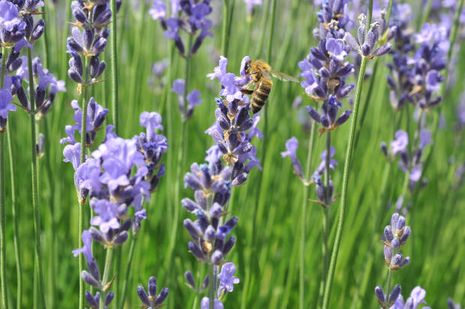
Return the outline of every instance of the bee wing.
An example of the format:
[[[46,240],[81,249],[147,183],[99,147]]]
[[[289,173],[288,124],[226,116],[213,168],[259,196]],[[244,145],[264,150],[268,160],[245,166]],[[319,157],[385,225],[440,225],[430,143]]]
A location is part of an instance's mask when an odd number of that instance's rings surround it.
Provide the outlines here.
[[[280,80],[285,81],[289,81],[299,83],[299,81],[298,79],[294,77],[281,72],[275,71],[270,71],[270,75]]]

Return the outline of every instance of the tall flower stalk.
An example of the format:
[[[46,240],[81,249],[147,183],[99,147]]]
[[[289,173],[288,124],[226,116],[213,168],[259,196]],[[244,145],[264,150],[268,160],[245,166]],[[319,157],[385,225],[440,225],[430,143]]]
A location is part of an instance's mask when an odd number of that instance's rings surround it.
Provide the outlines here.
[[[404,301],[404,299],[401,294],[401,286],[398,284],[392,287],[392,279],[393,273],[401,269],[410,263],[410,258],[402,255],[401,249],[407,241],[411,233],[410,227],[406,225],[406,218],[395,212],[391,217],[390,224],[385,227],[383,236],[384,246],[384,257],[387,268],[387,277],[385,289],[379,286],[375,286],[375,293],[378,302],[382,309],[388,309],[392,308],[397,309],[405,309],[412,308],[414,309],[425,304],[426,291],[418,286],[413,289],[409,298]],[[424,306],[423,309],[429,309],[429,307]]]
[[[5,144],[3,131],[0,134],[0,273],[1,295],[1,303],[4,308],[7,308],[7,298],[6,283],[5,260],[6,253],[5,248],[5,226],[6,222],[5,217],[5,188],[4,181],[5,177],[4,164],[4,156],[5,150],[4,146]],[[0,89],[4,89],[4,81],[6,73],[6,49],[2,44],[2,62],[0,80]]]
[[[80,164],[84,163],[88,146],[91,145],[92,139],[88,134],[88,131],[86,118],[88,114],[88,88],[95,84],[105,69],[106,65],[104,61],[100,61],[100,55],[104,50],[107,44],[107,39],[109,35],[108,25],[111,21],[112,17],[109,0],[98,2],[91,2],[87,4],[79,1],[73,1],[71,4],[72,14],[75,20],[71,31],[71,35],[67,41],[67,50],[70,55],[68,75],[72,80],[78,84],[78,92],[80,93],[81,107],[82,112],[79,126],[81,150],[79,160]],[[78,224],[78,235],[81,237],[82,232],[85,200],[79,199]],[[79,305],[81,309],[84,304],[84,288],[83,283],[79,280]],[[81,256],[79,258],[79,276],[81,275],[83,267],[83,260]],[[77,244],[81,244],[80,238]]]
[[[322,162],[314,173],[310,176],[311,155],[308,153],[307,172],[304,174],[296,153],[297,149],[297,141],[294,137],[286,143],[287,151],[282,153],[283,157],[287,156],[291,158],[295,174],[302,180],[304,187],[302,206],[299,269],[299,300],[300,308],[305,308],[305,262],[305,221],[308,204],[308,191],[306,187],[312,184],[315,185],[318,200],[314,201],[323,207],[322,233],[323,244],[322,249],[322,277],[320,291],[320,301],[321,301],[328,261],[329,208],[333,202],[333,195],[334,187],[331,178],[331,170],[335,168],[336,161],[332,159],[335,151],[331,145],[331,131],[335,129],[347,121],[351,114],[351,110],[340,111],[342,107],[342,100],[349,95],[354,86],[346,83],[346,78],[353,73],[353,66],[346,59],[349,52],[349,48],[342,39],[345,33],[349,20],[346,13],[347,1],[338,2],[330,1],[322,4],[318,17],[320,23],[313,33],[318,41],[318,46],[311,49],[309,55],[299,63],[303,80],[301,84],[308,96],[321,105],[321,112],[311,106],[307,107],[312,123],[309,144],[309,153],[313,151],[313,140],[316,128],[320,126],[320,134],[326,134],[325,149],[321,155]]]
[[[39,59],[32,59],[32,49],[35,42],[44,34],[45,24],[44,20],[34,16],[40,16],[41,8],[44,4],[41,0],[14,3],[6,1],[0,1],[1,12],[0,21],[0,35],[2,50],[2,77],[1,97],[5,110],[2,110],[0,126],[3,132],[5,128],[9,111],[15,110],[15,106],[10,103],[15,95],[20,103],[13,103],[28,113],[30,120],[31,144],[32,198],[34,235],[34,286],[37,290],[40,301],[35,298],[34,302],[46,307],[45,298],[41,244],[40,210],[38,188],[39,183],[38,172],[38,155],[37,120],[46,114],[52,105],[57,92],[64,90],[62,82],[58,82],[42,65]],[[14,225],[15,251],[18,272],[20,268],[19,251],[17,247],[17,220],[15,208],[13,212],[15,221]],[[8,149],[10,157],[10,170],[13,174],[13,152],[11,146],[11,136],[9,136]],[[14,175],[11,179],[12,194],[15,195]],[[23,48],[27,49],[27,57],[19,57]],[[21,290],[21,278],[18,274],[18,289]],[[22,88],[28,84],[28,93]],[[17,306],[21,305],[20,298],[17,298]],[[13,208],[16,197],[12,196]],[[8,70],[10,77],[5,74]]]
[[[227,59],[222,57],[218,66],[209,77],[220,81],[222,88],[217,103],[216,115],[217,119],[214,125],[206,131],[211,136],[215,143],[207,152],[204,164],[192,164],[190,172],[185,175],[185,185],[194,191],[194,199],[187,198],[182,201],[182,206],[196,217],[195,221],[188,219],[184,220],[184,226],[191,236],[191,240],[188,244],[188,249],[197,260],[208,265],[209,272],[203,281],[203,285],[197,286],[191,271],[186,272],[185,277],[188,285],[198,293],[207,290],[206,296],[201,300],[201,309],[222,308],[222,299],[226,293],[233,291],[234,284],[239,283],[239,279],[235,277],[236,267],[233,263],[227,261],[227,255],[232,249],[236,242],[236,238],[229,235],[238,223],[238,218],[229,214],[228,204],[230,200],[233,187],[243,184],[252,168],[258,165],[255,148],[251,143],[252,139],[260,133],[256,128],[257,122],[251,114],[249,106],[249,98],[241,92],[242,87],[247,84],[249,80],[245,73],[245,64],[250,60],[247,56],[242,60],[241,71],[241,77],[227,71]]]
[[[372,60],[389,52],[391,48],[387,42],[392,36],[392,32],[387,25],[384,12],[381,13],[381,18],[372,23],[373,9],[373,1],[370,0],[368,18],[362,14],[359,18],[359,24],[357,38],[353,37],[348,31],[344,35],[344,40],[356,54],[356,56],[361,58],[360,66],[357,79],[351,124],[345,158],[342,182],[341,201],[338,218],[336,233],[325,285],[323,296],[323,308],[329,308],[329,303],[331,290],[341,242],[345,216],[345,212],[348,201],[348,188],[349,176],[357,135],[357,129],[360,105],[366,69],[368,61]]]

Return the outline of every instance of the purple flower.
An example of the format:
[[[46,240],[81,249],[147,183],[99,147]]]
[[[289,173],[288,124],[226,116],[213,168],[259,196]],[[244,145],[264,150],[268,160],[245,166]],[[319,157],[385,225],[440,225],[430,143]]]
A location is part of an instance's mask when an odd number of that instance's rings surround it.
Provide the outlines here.
[[[396,309],[414,309],[418,308],[419,305],[427,303],[425,301],[426,291],[420,287],[418,286],[413,289],[409,298],[404,302],[402,295],[399,295],[397,299],[391,308]],[[429,307],[422,307],[425,309],[429,309]]]
[[[384,255],[385,261],[388,266],[391,270],[395,270],[399,269],[408,264],[410,260],[409,257],[405,258],[400,254],[400,249],[406,242],[411,233],[410,227],[405,225],[406,221],[405,218],[397,213],[394,213],[391,218],[390,225],[386,226],[384,230]]]
[[[392,305],[393,305],[398,302],[398,299],[403,297],[400,295],[401,291],[401,287],[400,285],[396,285],[392,290],[389,295],[385,295],[385,294],[382,288],[378,286],[376,286],[375,290],[375,294],[377,298],[378,302],[382,307],[383,308],[388,308],[393,309]]]
[[[189,58],[198,51],[206,37],[212,35],[211,31],[212,23],[208,16],[212,13],[212,8],[210,4],[210,0],[194,1],[171,1],[171,17],[167,18],[166,4],[160,0],[154,0],[152,7],[149,12],[154,20],[160,20],[161,25],[164,30],[165,37],[174,41],[176,47],[182,56]],[[184,41],[182,39],[181,31],[186,32],[192,41],[192,45],[186,53]]]
[[[349,32],[345,33],[344,39],[354,52],[355,52],[360,56],[372,59],[387,54],[391,49],[391,45],[386,42],[392,38],[394,28],[390,29],[387,24],[385,18],[385,12],[382,10],[380,18],[376,20],[370,25],[368,25],[368,21],[366,16],[362,14],[358,19],[359,23],[358,34],[356,38]]]
[[[233,291],[234,287],[234,284],[238,284],[240,282],[239,278],[235,277],[234,278],[235,271],[236,273],[236,268],[234,264],[230,262],[228,262],[223,265],[219,274],[219,286],[218,291],[219,295],[222,295],[227,292],[229,293]]]
[[[247,56],[243,58],[241,66],[241,76],[237,76],[234,74],[227,71],[227,67],[228,61],[225,57],[220,57],[219,64],[214,70],[214,72],[207,75],[210,79],[216,79],[220,81],[222,88],[220,95],[225,98],[228,102],[232,102],[235,100],[244,101],[242,102],[248,103],[249,99],[247,95],[243,94],[241,89],[250,81],[243,68],[244,64],[251,59]]]
[[[16,110],[16,106],[12,104],[11,103],[13,98],[10,91],[7,89],[0,89],[0,117],[4,119],[8,119],[8,114],[10,111],[14,111]]]
[[[157,285],[156,278],[152,276],[148,281],[147,292],[142,285],[139,285],[137,289],[137,293],[139,297],[142,302],[142,307],[145,308],[155,309],[163,307],[163,303],[166,299],[169,291],[168,288],[163,288],[157,296]],[[147,293],[148,290],[148,295]]]
[[[342,103],[337,100],[336,96],[331,95],[328,100],[323,103],[322,108],[322,113],[317,112],[313,107],[307,105],[307,110],[311,118],[316,122],[322,125],[320,132],[330,131],[335,129],[346,122],[349,118],[352,112],[351,110],[346,110],[339,115],[339,111],[342,107]]]
[[[288,156],[291,160],[294,171],[294,172],[299,178],[304,179],[305,177],[304,175],[302,166],[297,156],[298,142],[298,140],[294,137],[293,137],[288,140],[287,140],[285,145],[286,147],[286,151],[280,153],[283,158]]]
[[[85,257],[87,261],[89,261],[93,259],[92,250],[92,236],[90,232],[86,230],[82,232],[82,238],[83,246],[82,248],[73,250],[73,256],[77,256],[82,253]]]
[[[98,1],[91,8],[87,7],[85,3],[80,1],[73,1],[71,5],[72,10],[72,14],[75,20],[70,36],[67,40],[67,50],[71,57],[69,63],[68,75],[75,82],[81,84],[92,84],[97,82],[97,78],[101,76],[106,67],[105,61],[100,61],[100,55],[104,52],[109,34],[108,26],[114,12],[111,11],[109,1]],[[84,62],[83,58],[87,59],[87,68],[83,67]],[[88,70],[89,74],[82,74]],[[87,80],[82,79],[87,77]]]
[[[64,151],[63,149],[64,162],[71,162],[75,171],[78,168],[80,163],[81,145],[80,143],[76,143],[74,144],[70,144],[65,146]]]
[[[178,79],[173,82],[172,91],[178,95],[178,101],[180,110],[183,116],[183,120],[189,119],[192,115],[196,106],[200,105],[202,102],[201,96],[199,90],[192,90],[189,94],[185,93],[185,81],[181,79]],[[186,95],[187,103],[186,107],[184,95]]]
[[[210,299],[207,297],[203,297],[201,301],[201,309],[209,309],[210,307]],[[214,303],[214,309],[224,309],[224,307],[223,303],[219,300],[215,298]]]
[[[244,0],[245,4],[246,4],[247,10],[250,16],[253,13],[255,6],[261,6],[262,4],[262,0]]]
[[[140,124],[141,126],[146,128],[148,130],[147,131],[146,135],[148,140],[150,140],[154,139],[158,130],[163,130],[162,122],[162,118],[161,117],[158,113],[152,112],[143,112],[140,116]]]
[[[166,4],[161,0],[154,0],[152,6],[152,7],[149,11],[149,13],[155,21],[156,20],[165,18],[167,13],[166,10]]]
[[[94,98],[90,98],[87,109],[86,126],[86,144],[91,145],[95,140],[97,132],[103,124],[108,113],[108,109],[104,108],[95,101]],[[81,130],[82,112],[78,102],[74,99],[71,103],[71,105],[74,110],[74,117],[75,125],[65,126],[65,130],[67,137],[61,139],[59,143],[66,144],[72,144],[76,142],[75,136],[76,132],[80,134]]]
[[[17,42],[21,40],[25,34],[26,28],[26,24],[20,17],[18,8],[14,4],[10,2],[5,0],[0,0],[0,42],[4,45],[12,47]]]
[[[99,227],[102,233],[107,233],[111,229],[118,229],[120,226],[119,218],[126,213],[126,204],[118,205],[114,204],[111,202],[106,200],[102,200],[92,199],[90,204],[94,211],[95,215],[91,220],[91,224]]]
[[[391,143],[390,145],[391,149],[391,153],[394,155],[407,152],[407,149],[409,141],[408,135],[405,131],[401,130],[398,130],[395,134],[395,138]]]

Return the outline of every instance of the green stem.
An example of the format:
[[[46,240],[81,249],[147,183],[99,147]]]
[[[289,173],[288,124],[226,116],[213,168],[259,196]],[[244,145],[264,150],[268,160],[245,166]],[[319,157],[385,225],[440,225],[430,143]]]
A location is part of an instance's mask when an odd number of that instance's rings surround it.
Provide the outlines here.
[[[3,308],[7,308],[7,294],[6,289],[5,266],[5,222],[5,202],[4,165],[4,132],[0,132],[0,271],[1,299],[1,303]],[[6,48],[2,46],[2,62],[0,80],[0,89],[4,88],[4,82],[6,71]]]
[[[209,271],[210,276],[209,291],[209,309],[214,309],[215,296],[217,288],[217,275],[218,275],[217,271],[217,267],[215,264],[211,264],[210,273]]]
[[[33,72],[31,48],[27,48],[27,54],[29,77],[29,90],[30,112],[31,140],[31,155],[32,187],[32,200],[34,223],[34,229],[35,239],[34,243],[35,257],[35,261],[37,266],[38,280],[38,292],[42,308],[46,308],[45,297],[43,272],[41,252],[40,235],[41,230],[40,223],[40,212],[38,188],[39,183],[38,174],[38,155],[36,149],[36,145],[37,141],[36,132],[35,107],[35,92]]]
[[[386,298],[389,298],[389,294],[391,293],[391,286],[392,276],[392,272],[390,268],[388,268],[387,281],[385,290],[386,292]]]
[[[113,253],[113,249],[112,247],[108,247],[106,251],[106,255],[104,269],[102,280],[103,289],[100,296],[99,303],[99,309],[105,309],[105,301],[107,289],[110,287],[108,280],[111,268],[112,259]]]
[[[332,197],[328,189],[330,185],[330,171],[331,149],[331,133],[332,132],[328,131],[326,137],[326,147],[325,170],[325,199],[323,207],[322,233],[322,238],[323,242],[322,247],[323,265],[322,274],[322,279],[320,288],[319,303],[320,305],[323,298],[323,293],[326,280],[328,265],[328,260],[329,246],[328,242],[329,226],[329,206],[331,205],[332,201],[331,202]]]
[[[87,113],[87,93],[89,85],[88,84],[88,60],[85,56],[83,66],[85,79],[81,85],[81,109],[82,113],[81,120],[81,137],[80,141],[81,145],[80,162],[81,165],[85,160],[85,157],[87,145],[86,138],[87,123],[86,119]],[[78,191],[78,208],[79,206],[78,215],[78,248],[82,246],[81,236],[83,231],[83,220],[85,208],[85,201],[81,201],[80,193]],[[81,279],[81,274],[83,270],[84,261],[81,253],[78,258],[79,268],[79,272],[78,276],[79,280],[79,308],[84,308],[84,283]]]
[[[111,24],[111,47],[110,45],[111,57],[110,61],[111,63],[111,77],[112,109],[112,113],[113,123],[115,127],[115,132],[117,135],[120,131],[119,124],[118,101],[119,100],[118,93],[118,88],[117,73],[118,75],[117,66],[117,23],[116,12],[117,14],[116,5],[116,0],[111,0],[111,8],[113,16]]]
[[[230,6],[230,0],[224,0],[223,3],[223,15],[222,36],[222,40],[221,51],[224,57],[228,57],[229,38],[228,33],[229,22],[230,22],[229,18],[230,12],[229,14]]]
[[[123,309],[126,297],[127,292],[128,284],[130,277],[131,270],[134,254],[136,243],[137,238],[136,234],[133,234],[131,238],[126,269],[125,277],[124,278],[122,291],[120,302],[118,308]]]
[[[335,239],[330,261],[323,299],[323,309],[329,308],[329,302],[331,290],[341,242],[345,216],[345,212],[348,200],[347,195],[350,169],[354,150],[354,143],[356,136],[357,123],[362,92],[363,82],[368,59],[366,57],[362,57],[360,69],[357,81],[353,113],[351,121],[351,125],[349,139],[347,146],[344,167],[342,183],[341,202]]]
[[[11,185],[11,202],[13,222],[13,241],[15,258],[16,270],[17,285],[16,304],[16,308],[19,309],[21,308],[22,291],[22,266],[20,250],[20,244],[18,228],[19,224],[19,218],[16,206],[16,184],[13,151],[12,146],[10,122],[7,122],[7,143],[9,159],[10,187]]]
[[[303,196],[301,214],[301,233],[300,238],[299,277],[299,308],[303,309],[305,304],[305,255],[306,233],[306,224],[307,210],[308,204],[309,188],[308,184],[304,183],[303,190]],[[305,177],[305,182],[307,182],[310,175],[314,141],[315,137],[316,123],[312,121],[308,142],[307,149],[307,153]]]
[[[271,63],[272,61],[273,38],[274,36],[275,28],[276,10],[277,2],[276,0],[272,0],[271,7],[271,16],[270,33],[267,50],[267,61]]]
[[[187,137],[187,116],[188,104],[187,100],[189,83],[190,79],[191,63],[192,58],[189,53],[186,59],[185,70],[185,81],[183,97],[183,103],[182,110],[180,110],[181,118],[181,134],[179,144],[180,151],[177,152],[176,172],[175,185],[175,193],[173,206],[174,212],[174,216],[170,235],[171,235],[169,243],[168,252],[169,254],[166,256],[172,256],[176,240],[178,228],[178,222],[180,206],[180,197],[181,183],[183,168],[183,164],[184,160],[187,150],[186,135]],[[188,49],[190,52],[192,45],[192,36],[190,36],[189,41]],[[172,263],[171,258],[169,263]]]

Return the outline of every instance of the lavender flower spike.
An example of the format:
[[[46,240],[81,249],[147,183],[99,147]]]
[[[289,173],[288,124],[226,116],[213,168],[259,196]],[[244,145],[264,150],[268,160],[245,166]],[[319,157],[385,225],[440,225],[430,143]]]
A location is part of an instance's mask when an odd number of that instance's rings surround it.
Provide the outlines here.
[[[149,309],[156,309],[161,308],[168,295],[168,288],[163,288],[157,296],[157,285],[156,278],[152,276],[149,278],[147,292],[142,285],[139,285],[137,289],[137,293],[139,297],[142,302],[142,308]]]

